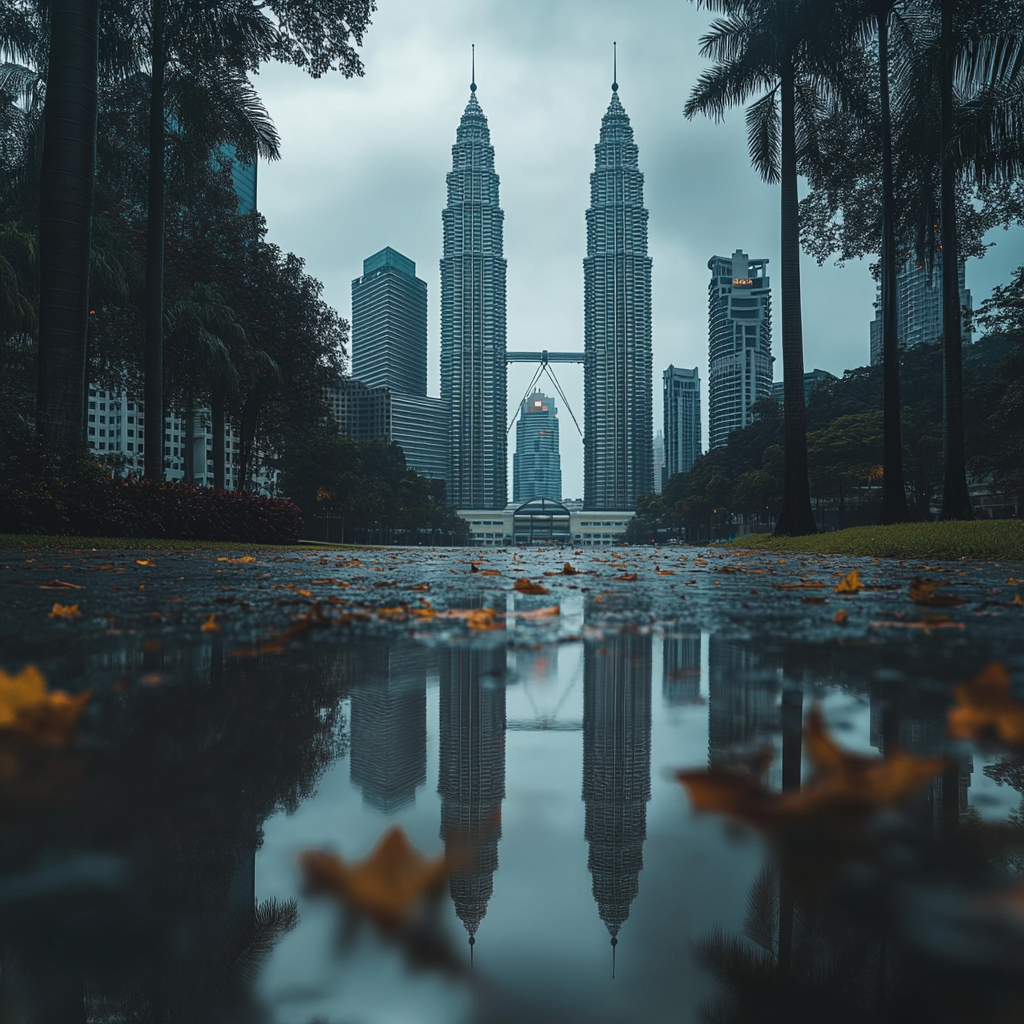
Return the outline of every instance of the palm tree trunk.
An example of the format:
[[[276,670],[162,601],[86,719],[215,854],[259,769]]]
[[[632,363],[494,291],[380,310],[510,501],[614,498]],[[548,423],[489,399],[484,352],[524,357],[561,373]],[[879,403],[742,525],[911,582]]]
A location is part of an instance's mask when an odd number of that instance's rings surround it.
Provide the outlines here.
[[[69,456],[84,454],[84,441],[89,268],[91,245],[91,218],[96,159],[96,148],[99,10],[98,0],[54,0],[51,10],[50,72],[47,84],[40,190],[39,232],[40,298],[38,358],[37,428],[54,453]]]
[[[966,478],[960,290],[959,286],[954,155],[952,151],[955,47],[953,28],[956,0],[941,0],[940,66],[941,136],[942,151],[940,236],[942,253],[944,473],[942,519],[972,519],[973,515]]]
[[[887,2],[877,13],[881,110],[882,156],[882,231],[883,393],[883,488],[880,517],[882,524],[907,522],[908,517],[902,456],[897,305],[897,278],[894,212],[895,208],[889,78],[889,42],[888,35],[890,7]]]
[[[149,123],[149,181],[146,252],[146,285],[144,375],[146,445],[144,465],[144,477],[153,480],[162,480],[164,464],[164,429],[162,368],[163,342],[164,206],[164,151],[165,145],[164,82],[165,60],[163,29],[163,0],[152,0],[152,66]]]
[[[211,402],[214,479],[214,489],[223,490],[225,485],[225,396],[222,388],[215,387],[212,394]]]
[[[785,448],[782,510],[776,528],[776,535],[798,536],[817,532],[811,508],[808,477],[803,379],[804,374],[800,283],[800,253],[795,120],[795,74],[792,62],[786,62],[780,76],[782,133],[781,138],[781,294],[784,391],[784,432]]]

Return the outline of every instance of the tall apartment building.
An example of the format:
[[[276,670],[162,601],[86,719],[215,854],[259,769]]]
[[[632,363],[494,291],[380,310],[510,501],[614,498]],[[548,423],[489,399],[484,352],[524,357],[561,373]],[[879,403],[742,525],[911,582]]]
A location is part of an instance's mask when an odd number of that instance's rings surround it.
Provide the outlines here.
[[[558,502],[562,501],[558,417],[554,401],[537,390],[523,401],[517,423],[515,452],[513,456],[513,501],[518,504],[537,498],[547,498]]]
[[[712,276],[709,285],[709,448],[725,445],[731,432],[749,424],[752,420],[751,405],[770,394],[772,379],[770,282],[766,272],[768,259],[751,259],[744,251],[736,250],[731,257],[713,256],[708,264]]]
[[[400,444],[408,467],[431,479],[446,480],[449,462],[448,436],[449,418],[447,406],[439,399],[402,393],[387,387],[369,387],[361,381],[348,379],[327,390],[326,397],[327,406],[340,432],[351,439],[365,442],[381,439]]]
[[[414,262],[389,246],[363,261],[363,275],[352,282],[352,377],[370,387],[387,387],[407,395],[427,396],[427,284],[416,277]]]
[[[897,274],[897,330],[900,350],[940,342],[942,337],[942,253],[938,252],[931,269],[914,259],[908,259]],[[870,360],[872,366],[882,363],[882,333],[883,313],[880,284],[876,287],[875,316],[870,325]],[[972,341],[968,315],[972,307],[971,291],[965,287],[965,263],[961,262],[958,268],[961,308],[964,313],[961,324],[962,337],[966,344]]]
[[[447,204],[443,214],[443,255],[441,261],[441,397],[449,409],[451,449],[448,496],[454,506],[465,509],[503,509],[507,503],[506,368],[506,262],[503,256],[503,212],[499,206],[499,179],[495,170],[487,120],[477,99],[475,80],[452,148],[453,166],[447,177]]]
[[[701,453],[701,426],[700,383],[698,369],[682,369],[670,365],[663,373],[664,436],[665,440],[664,477],[665,482],[678,473],[687,473],[696,459]]]
[[[122,475],[143,476],[145,447],[144,404],[135,396],[119,390],[91,386],[88,390],[86,440],[90,454],[111,462]],[[193,411],[192,454],[193,482],[201,486],[214,486],[212,412],[207,406]],[[185,414],[177,413],[164,419],[164,474],[166,481],[182,482],[186,476],[188,433]],[[239,487],[241,431],[227,419],[225,423],[225,488],[231,490]],[[276,494],[277,469],[272,459],[262,452],[254,452],[252,485],[264,494]]]
[[[653,491],[652,436],[651,260],[647,248],[648,211],[643,206],[643,176],[638,167],[638,150],[629,119],[618,96],[618,83],[613,81],[611,101],[602,119],[599,141],[595,147],[595,168],[590,178],[591,200],[587,215],[587,255],[584,261],[585,360],[584,365],[584,505],[589,510],[626,510],[634,508],[638,496]]]
[[[662,430],[658,430],[653,441],[653,458],[652,462],[653,472],[653,483],[654,493],[662,493],[665,481],[666,453],[665,437]]]

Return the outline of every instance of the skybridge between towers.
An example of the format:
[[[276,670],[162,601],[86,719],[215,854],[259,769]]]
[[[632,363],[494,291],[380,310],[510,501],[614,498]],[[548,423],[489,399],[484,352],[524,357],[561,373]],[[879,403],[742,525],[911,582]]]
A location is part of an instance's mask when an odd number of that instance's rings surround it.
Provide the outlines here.
[[[565,408],[569,413],[582,439],[583,433],[564,392],[559,382],[550,368],[550,364],[584,364],[585,357],[583,352],[562,352],[542,350],[540,351],[506,351],[506,363],[526,363],[537,364],[537,369],[525,393],[528,396],[542,375],[546,375],[554,386]],[[507,433],[511,432],[519,411],[518,404],[507,427]]]

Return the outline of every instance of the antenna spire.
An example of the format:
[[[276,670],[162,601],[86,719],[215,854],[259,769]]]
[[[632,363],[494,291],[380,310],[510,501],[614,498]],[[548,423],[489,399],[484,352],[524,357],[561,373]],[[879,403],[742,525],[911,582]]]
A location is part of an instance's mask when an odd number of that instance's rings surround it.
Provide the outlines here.
[[[616,93],[618,89],[617,76],[617,42],[613,41],[613,76],[612,91]]]
[[[612,962],[612,972],[611,976],[614,981],[615,975],[615,964],[616,956],[615,958],[617,943],[618,945],[617,939],[614,935],[611,940]]]
[[[471,44],[471,48],[472,58],[471,56],[472,64],[471,91],[475,93],[477,88],[475,80],[475,44]]]

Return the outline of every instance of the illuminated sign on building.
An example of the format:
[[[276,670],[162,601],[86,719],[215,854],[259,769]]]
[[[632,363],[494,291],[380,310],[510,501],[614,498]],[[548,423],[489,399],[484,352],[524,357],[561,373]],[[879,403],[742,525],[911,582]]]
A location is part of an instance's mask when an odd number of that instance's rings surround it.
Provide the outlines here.
[[[733,280],[733,286],[753,286],[753,279],[745,278],[738,278]]]

